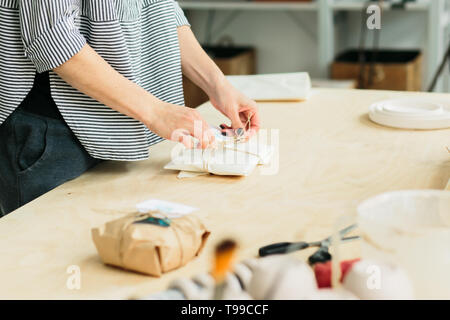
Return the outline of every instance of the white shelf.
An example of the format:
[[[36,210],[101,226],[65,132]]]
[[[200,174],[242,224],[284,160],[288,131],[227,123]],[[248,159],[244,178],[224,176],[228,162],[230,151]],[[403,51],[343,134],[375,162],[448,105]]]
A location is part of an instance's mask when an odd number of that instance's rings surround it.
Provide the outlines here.
[[[183,9],[212,10],[266,10],[270,11],[279,10],[293,10],[304,11],[302,10],[312,11],[317,9],[317,4],[314,2],[297,3],[287,2],[259,2],[237,1],[178,1],[180,5]]]
[[[316,1],[310,2],[300,2],[296,3],[290,2],[267,2],[245,1],[214,1],[188,0],[184,1],[180,0],[178,2],[183,9],[208,10],[265,10],[269,11],[282,10],[311,11],[317,10],[318,6]],[[345,0],[339,1],[337,0],[332,3],[333,10],[338,11],[357,11],[362,10],[366,3],[365,1]],[[420,0],[416,2],[406,4],[406,10],[417,11],[424,11],[428,10],[430,4],[430,0]],[[383,6],[383,10],[391,10],[391,4],[384,2]]]
[[[341,0],[343,1],[336,0],[333,4],[333,9],[336,10],[355,11],[359,11],[363,9],[367,5],[366,1],[354,0]],[[408,3],[404,6],[406,10],[417,11],[425,11],[429,9],[430,3],[431,0],[416,0],[416,2]],[[383,10],[392,10],[392,4],[385,1],[382,6]],[[376,2],[373,4],[377,4]]]

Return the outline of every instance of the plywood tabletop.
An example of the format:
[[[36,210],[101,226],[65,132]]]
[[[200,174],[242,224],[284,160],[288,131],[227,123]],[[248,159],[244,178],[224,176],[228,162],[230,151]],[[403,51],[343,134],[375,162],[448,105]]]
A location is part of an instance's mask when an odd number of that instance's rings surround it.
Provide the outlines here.
[[[279,130],[279,170],[274,174],[264,176],[260,168],[250,176],[243,178],[204,176],[183,180],[176,179],[177,173],[162,168],[169,161],[174,142],[164,142],[151,148],[151,160],[132,163],[118,162],[104,163],[82,176],[55,189],[0,220],[0,298],[80,299],[123,298],[137,297],[164,289],[174,278],[191,276],[209,270],[212,248],[223,237],[235,237],[240,245],[242,258],[255,256],[259,247],[273,242],[300,240],[319,240],[329,235],[337,219],[342,215],[355,216],[358,203],[379,193],[402,189],[444,189],[450,177],[450,130],[421,131],[389,129],[372,123],[368,118],[367,111],[370,104],[383,99],[404,96],[428,96],[423,93],[321,89],[316,91],[308,101],[300,103],[259,104],[264,128]],[[134,204],[150,198],[169,200],[195,206],[211,230],[212,235],[202,255],[184,267],[158,278],[138,274],[103,265],[98,256],[90,235],[90,229],[134,210]],[[66,272],[70,266],[79,266],[81,273],[81,289],[70,290],[66,284],[70,274]],[[207,103],[199,109],[211,124],[219,125],[224,118]],[[359,243],[351,243],[342,249],[346,259],[359,256]],[[436,98],[450,100],[450,95],[432,95]],[[311,251],[295,254],[303,260]]]

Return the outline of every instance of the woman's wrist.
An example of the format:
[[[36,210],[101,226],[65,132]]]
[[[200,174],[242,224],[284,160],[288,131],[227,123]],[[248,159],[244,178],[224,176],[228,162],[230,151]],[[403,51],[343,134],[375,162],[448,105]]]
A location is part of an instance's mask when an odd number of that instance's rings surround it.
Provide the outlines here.
[[[228,89],[231,84],[229,82],[223,73],[218,68],[218,72],[210,76],[210,80],[208,81],[207,82],[207,86],[205,90],[206,94],[211,98],[217,98],[218,95]]]
[[[142,109],[139,120],[143,123],[148,127],[150,127],[157,121],[163,117],[163,115],[161,115],[161,111],[164,111],[165,108],[169,103],[164,102],[158,99],[158,100],[151,99],[149,100],[147,105],[143,108]]]

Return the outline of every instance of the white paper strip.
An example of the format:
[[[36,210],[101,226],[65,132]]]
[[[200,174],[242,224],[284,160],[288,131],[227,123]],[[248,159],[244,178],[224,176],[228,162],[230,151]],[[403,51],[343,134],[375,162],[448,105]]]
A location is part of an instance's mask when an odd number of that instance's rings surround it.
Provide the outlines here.
[[[178,218],[191,213],[199,209],[181,204],[172,202],[155,199],[150,199],[136,205],[137,210],[141,213],[146,213],[152,211],[159,211],[164,214],[168,218]]]

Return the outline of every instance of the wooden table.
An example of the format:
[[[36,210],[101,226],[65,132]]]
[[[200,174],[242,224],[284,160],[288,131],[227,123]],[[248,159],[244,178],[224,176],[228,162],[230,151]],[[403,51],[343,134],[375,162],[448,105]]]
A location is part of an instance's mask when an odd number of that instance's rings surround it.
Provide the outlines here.
[[[260,168],[250,176],[243,178],[205,176],[184,180],[177,179],[177,173],[162,169],[169,160],[173,142],[165,142],[151,148],[151,160],[129,163],[110,162],[103,164],[80,177],[57,188],[0,220],[0,298],[123,298],[136,297],[165,289],[173,279],[183,276],[189,277],[209,269],[211,253],[217,241],[225,237],[234,237],[240,242],[242,258],[255,256],[259,247],[276,241],[305,240],[317,240],[329,235],[338,217],[344,215],[355,216],[358,203],[367,198],[383,192],[402,189],[444,189],[450,177],[450,155],[446,148],[450,146],[450,130],[421,131],[389,129],[372,123],[368,118],[367,111],[370,104],[378,100],[403,96],[427,97],[429,94],[349,90],[322,90],[315,92],[309,101],[301,103],[267,103],[259,105],[264,128],[279,129],[279,173],[272,175],[261,175]],[[213,233],[203,254],[183,268],[167,274],[158,279],[102,265],[90,236],[90,229],[132,211],[136,203],[149,198],[155,198],[184,203],[200,208],[199,214],[203,217]],[[69,275],[66,270],[73,265],[79,266],[81,273],[81,289],[70,290],[66,285]],[[221,124],[222,116],[207,104],[200,108],[201,112],[211,124]],[[344,258],[358,257],[359,243],[345,244]],[[311,251],[296,254],[303,260]],[[432,95],[449,101],[450,95]]]

